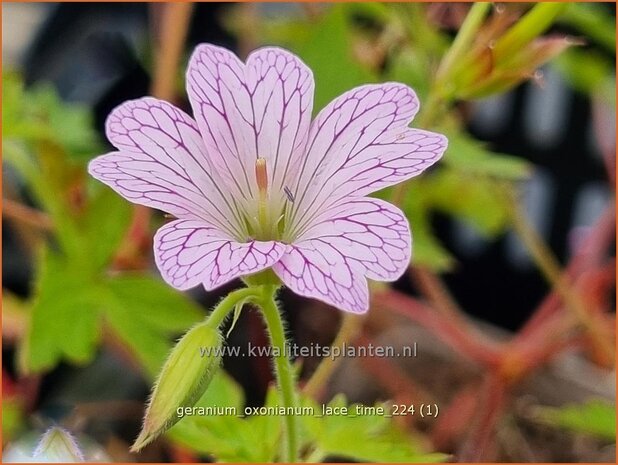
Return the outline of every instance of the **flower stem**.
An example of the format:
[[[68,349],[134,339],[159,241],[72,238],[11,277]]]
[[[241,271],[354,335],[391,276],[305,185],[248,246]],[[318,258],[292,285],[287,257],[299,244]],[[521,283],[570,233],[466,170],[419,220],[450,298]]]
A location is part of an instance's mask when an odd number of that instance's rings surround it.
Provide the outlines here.
[[[227,316],[237,304],[248,299],[257,298],[261,295],[259,288],[251,287],[236,290],[229,293],[213,310],[209,315],[206,321],[206,325],[216,330],[222,323]]]
[[[610,339],[610,335],[602,323],[589,312],[579,292],[569,283],[568,276],[563,273],[557,260],[552,252],[526,218],[519,205],[515,194],[512,189],[505,187],[501,193],[506,200],[508,213],[514,230],[527,249],[538,268],[564,302],[567,310],[570,310],[581,326],[590,336],[590,341],[607,362],[613,364],[614,358],[614,352]]]
[[[151,88],[152,96],[166,100],[173,100],[175,96],[177,72],[182,56],[193,9],[193,3],[171,3],[158,6],[162,11],[159,39],[155,59],[155,65],[153,81]]]
[[[477,2],[472,5],[454,41],[441,62],[437,75],[437,79],[440,80],[447,78],[448,74],[452,67],[462,55],[468,51],[491,5],[489,2]]]
[[[321,361],[316,370],[308,381],[304,386],[303,390],[304,394],[314,398],[318,398],[329,379],[341,361],[341,358],[325,357]],[[339,347],[343,353],[345,343],[353,342],[362,327],[363,320],[365,319],[357,315],[345,312],[343,316],[339,331],[331,347]]]
[[[262,285],[263,293],[259,302],[273,349],[274,359],[274,369],[283,405],[287,409],[291,407],[293,413],[298,404],[293,369],[287,357],[285,331],[283,321],[274,298],[278,287],[274,285]],[[296,463],[298,455],[298,428],[296,415],[292,414],[285,416],[284,462]]]

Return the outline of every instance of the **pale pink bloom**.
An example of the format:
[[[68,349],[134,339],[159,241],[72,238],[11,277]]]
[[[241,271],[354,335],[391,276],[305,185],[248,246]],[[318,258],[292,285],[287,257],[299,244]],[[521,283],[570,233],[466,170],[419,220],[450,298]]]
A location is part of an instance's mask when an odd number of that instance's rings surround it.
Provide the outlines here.
[[[404,84],[390,83],[361,86],[341,95],[311,119],[314,85],[312,72],[298,57],[278,47],[256,49],[244,63],[225,48],[204,44],[194,50],[187,72],[187,88],[195,119],[168,103],[150,97],[126,102],[112,112],[107,121],[107,137],[118,150],[94,159],[89,166],[89,173],[132,202],[159,209],[179,218],[159,228],[154,238],[155,261],[165,281],[181,291],[201,284],[209,291],[233,279],[271,268],[288,288],[301,295],[316,298],[349,312],[365,312],[368,308],[367,278],[391,282],[400,277],[410,262],[411,240],[408,222],[398,207],[366,195],[417,175],[441,158],[448,142],[443,135],[407,127],[420,107],[414,92]]]

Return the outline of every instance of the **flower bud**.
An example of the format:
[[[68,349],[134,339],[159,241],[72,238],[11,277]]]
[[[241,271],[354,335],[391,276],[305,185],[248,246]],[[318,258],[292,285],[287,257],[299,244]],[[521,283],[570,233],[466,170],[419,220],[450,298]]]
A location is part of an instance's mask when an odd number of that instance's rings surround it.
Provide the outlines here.
[[[48,429],[41,437],[39,433],[32,431],[25,434],[18,439],[9,443],[3,451],[2,463],[49,463],[104,462],[109,463],[111,459],[100,445],[88,437],[82,434],[75,437],[63,428],[55,426]]]
[[[72,435],[60,427],[52,427],[43,435],[33,454],[33,458],[37,461],[56,462],[84,462],[84,456]]]
[[[160,373],[147,408],[141,433],[131,448],[134,452],[138,451],[176,423],[180,418],[177,414],[177,409],[181,407],[192,407],[204,393],[220,364],[223,340],[219,332],[205,323],[200,323],[188,331],[178,342],[171,352]]]

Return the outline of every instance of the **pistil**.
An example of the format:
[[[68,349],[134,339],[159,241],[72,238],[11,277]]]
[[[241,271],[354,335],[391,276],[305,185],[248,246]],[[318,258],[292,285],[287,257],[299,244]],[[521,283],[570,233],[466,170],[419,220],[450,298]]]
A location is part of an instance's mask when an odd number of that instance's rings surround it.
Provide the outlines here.
[[[267,235],[271,232],[269,226],[270,222],[269,220],[268,197],[268,181],[266,159],[260,157],[256,159],[255,172],[258,189],[258,228],[261,236],[260,239],[265,240],[269,239]]]

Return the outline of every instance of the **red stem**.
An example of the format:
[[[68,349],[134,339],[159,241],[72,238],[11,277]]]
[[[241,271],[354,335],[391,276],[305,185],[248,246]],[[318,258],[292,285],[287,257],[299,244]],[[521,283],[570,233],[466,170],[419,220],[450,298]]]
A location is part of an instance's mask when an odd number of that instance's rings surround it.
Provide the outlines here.
[[[493,366],[497,364],[500,355],[498,345],[480,341],[476,338],[470,337],[471,331],[460,322],[456,323],[452,321],[446,316],[423,304],[416,299],[394,290],[389,290],[375,294],[374,304],[387,308],[391,311],[402,315],[420,324],[436,334],[443,341],[451,346],[457,352],[482,365]]]
[[[614,203],[608,206],[590,232],[585,242],[572,258],[564,273],[567,279],[571,282],[587,269],[598,265],[602,260],[615,235],[615,225],[616,215]],[[557,290],[553,290],[547,296],[515,337],[517,341],[530,338],[539,333],[544,333],[545,324],[550,316],[562,309],[562,300]]]
[[[468,436],[461,446],[457,455],[457,462],[476,462],[487,461],[490,453],[489,448],[499,419],[508,399],[506,387],[502,380],[490,374],[485,380],[481,388],[479,403],[483,408],[479,409],[476,418],[471,425],[471,429]]]

